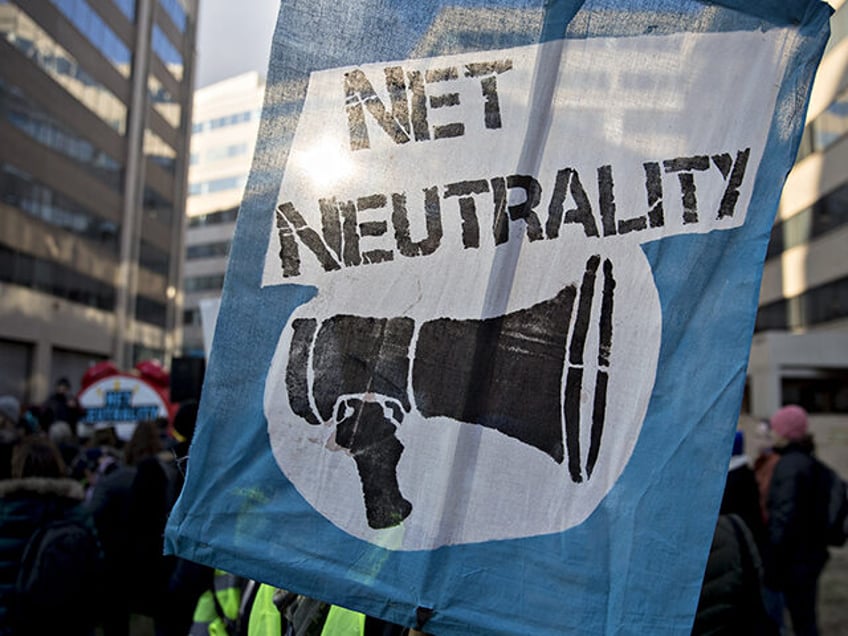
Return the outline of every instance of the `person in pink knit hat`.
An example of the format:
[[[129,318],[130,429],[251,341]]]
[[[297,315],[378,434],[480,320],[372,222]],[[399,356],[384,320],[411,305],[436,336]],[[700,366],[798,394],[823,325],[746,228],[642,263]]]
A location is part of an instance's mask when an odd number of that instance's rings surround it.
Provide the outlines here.
[[[769,421],[775,437],[775,452],[779,454],[770,483],[767,502],[769,538],[773,548],[773,571],[770,577],[783,596],[790,615],[794,632],[798,636],[817,635],[816,605],[818,579],[829,556],[825,534],[827,513],[820,510],[823,498],[816,496],[818,468],[806,410],[796,405],[789,405],[778,410]]]

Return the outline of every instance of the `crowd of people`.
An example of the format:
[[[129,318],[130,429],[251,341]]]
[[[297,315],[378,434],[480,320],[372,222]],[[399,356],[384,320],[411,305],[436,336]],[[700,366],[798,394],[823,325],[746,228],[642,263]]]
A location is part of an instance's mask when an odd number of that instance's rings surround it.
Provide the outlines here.
[[[130,617],[136,614],[152,617],[157,634],[189,634],[198,597],[212,585],[212,570],[163,554],[163,534],[167,517],[182,486],[185,459],[196,416],[197,402],[181,404],[171,428],[166,420],[140,422],[127,442],[118,438],[113,427],[93,430],[81,424],[82,409],[76,404],[66,380],[59,380],[56,392],[43,404],[22,409],[15,397],[0,396],[0,634],[90,634],[97,625],[105,636],[130,634]]]
[[[795,636],[813,636],[819,634],[816,612],[819,578],[829,557],[828,546],[833,544],[829,477],[830,470],[815,457],[815,447],[806,411],[798,405],[789,405],[778,410],[770,420],[762,422],[760,432],[768,441],[753,461],[745,454],[743,433],[737,431],[716,527],[706,569],[694,630],[695,634],[736,634],[775,635],[784,633],[787,614]],[[839,533],[844,541],[844,524]],[[845,508],[843,490],[840,504]]]
[[[163,536],[167,517],[181,489],[198,407],[196,400],[180,404],[170,427],[167,420],[138,422],[130,440],[121,440],[112,426],[96,430],[85,425],[67,380],[61,379],[47,402],[22,409],[16,397],[0,395],[0,636],[42,636],[47,634],[125,636],[130,634],[252,636],[398,636],[420,632],[268,586],[163,553]]]
[[[73,635],[128,636],[134,617],[146,616],[157,636],[200,634],[398,636],[416,631],[163,554],[163,534],[167,517],[182,487],[185,465],[197,415],[197,402],[181,404],[171,425],[165,420],[138,423],[130,440],[120,441],[112,428],[92,430],[81,425],[83,412],[74,401],[68,381],[61,380],[46,403],[24,409],[13,396],[0,396],[0,636],[59,633]],[[816,619],[817,581],[828,558],[826,530],[827,502],[820,494],[822,488],[806,411],[790,405],[777,411],[765,427],[773,442],[752,462],[744,452],[744,437],[737,433],[694,625],[694,634],[780,634],[787,614],[796,636],[818,635]]]

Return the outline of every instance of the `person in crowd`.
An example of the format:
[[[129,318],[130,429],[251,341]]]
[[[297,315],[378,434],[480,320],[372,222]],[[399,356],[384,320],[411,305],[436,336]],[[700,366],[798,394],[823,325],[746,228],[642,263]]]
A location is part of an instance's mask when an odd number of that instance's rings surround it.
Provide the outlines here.
[[[740,516],[736,514],[721,514],[718,519],[706,567],[692,634],[698,636],[740,635],[761,636],[777,636],[779,632],[778,626],[769,616],[766,610],[762,585],[762,567],[758,551],[752,535]]]
[[[18,442],[20,435],[18,426],[20,411],[20,402],[13,396],[7,395],[5,396],[0,396],[0,479],[8,479],[11,475],[11,458],[14,446]]]
[[[66,466],[70,467],[80,451],[80,447],[68,423],[63,421],[56,421],[50,428],[48,435],[50,439],[58,448]]]
[[[79,483],[66,477],[62,458],[54,444],[44,437],[30,436],[19,443],[13,451],[11,479],[0,482],[0,633],[4,636],[22,636],[26,634],[90,634],[95,626],[98,604],[92,602],[102,584],[101,553],[89,512],[82,504],[83,490]]]
[[[167,590],[157,626],[164,635],[172,634],[182,636],[188,633],[206,633],[197,624],[204,624],[202,618],[214,604],[206,605],[200,598],[205,595],[210,602],[212,591],[220,581],[212,568],[180,558],[171,557],[173,565],[167,584]],[[185,475],[189,449],[194,433],[198,412],[198,401],[188,400],[180,404],[173,420],[173,429],[179,438],[167,446],[168,451],[165,455],[168,459],[162,462],[172,484],[174,501],[181,490]],[[221,594],[229,595],[229,591]],[[230,606],[228,601],[223,604]]]
[[[180,406],[173,424],[184,440],[168,450],[163,449],[160,427],[156,421],[140,422],[124,449],[124,464],[97,478],[89,504],[102,537],[110,579],[122,582],[114,588],[114,596],[109,603],[111,611],[104,623],[105,636],[127,633],[130,613],[153,617],[159,636],[186,635],[192,624],[193,611],[201,594],[211,587],[212,569],[171,556],[163,556],[163,539],[165,524],[182,486],[184,463],[196,419],[197,403]]]
[[[817,467],[814,457],[814,441],[808,430],[809,426],[807,412],[796,404],[779,409],[771,419],[771,428],[776,437],[775,451],[779,456],[772,475],[768,495],[768,531],[773,549],[775,581],[782,593],[790,616],[794,633],[798,636],[818,635],[816,612],[818,579],[829,557],[825,535],[826,511],[816,510],[823,498],[815,496]]]
[[[762,555],[764,549],[768,544],[766,528],[760,509],[758,487],[750,459],[745,452],[745,439],[742,431],[736,431],[720,510],[720,514],[736,514],[743,520],[753,536]]]
[[[761,516],[766,523],[768,519],[768,494],[773,471],[781,456],[774,450],[774,438],[769,420],[760,420],[756,431],[759,447],[754,463],[754,471],[759,491]]]
[[[768,552],[768,537],[760,510],[758,486],[749,459],[745,453],[743,432],[736,431],[722,501],[706,568],[694,626],[692,634],[750,634],[756,636],[779,633],[779,606],[774,608],[776,616],[771,616],[768,604],[769,597],[764,586],[764,567],[762,554]]]
[[[77,423],[82,416],[83,412],[76,399],[71,392],[71,386],[69,380],[63,377],[58,380],[56,384],[54,393],[48,398],[44,405],[44,409],[49,419],[49,423],[45,430],[49,430],[49,428],[54,422],[61,421],[67,422],[75,437]]]
[[[159,588],[156,581],[161,553],[161,548],[154,554],[151,545],[162,538],[149,536],[151,526],[157,525],[163,507],[156,499],[155,490],[164,478],[157,474],[156,467],[147,462],[148,458],[154,460],[160,448],[157,430],[152,422],[140,422],[124,449],[124,462],[97,480],[88,503],[105,553],[107,579],[113,582],[107,591],[106,606],[109,610],[104,617],[103,627],[105,636],[128,634],[130,612],[151,615]]]

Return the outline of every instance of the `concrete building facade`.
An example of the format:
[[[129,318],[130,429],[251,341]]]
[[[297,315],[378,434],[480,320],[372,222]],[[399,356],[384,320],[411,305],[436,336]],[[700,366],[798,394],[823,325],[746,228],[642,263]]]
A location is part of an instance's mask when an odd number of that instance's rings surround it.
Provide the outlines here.
[[[814,83],[804,134],[796,163],[786,182],[769,245],[760,292],[759,310],[748,371],[747,409],[756,417],[767,417],[783,404],[800,403],[811,411],[848,413],[848,4],[831,3],[839,7],[831,20],[831,37]]]
[[[75,386],[90,363],[109,358],[125,369],[144,358],[158,358],[165,362],[180,348],[178,322],[181,312],[181,251],[193,79],[197,0],[0,0],[0,361],[0,394],[10,393],[25,401],[41,401],[59,376],[69,377]]]
[[[250,72],[199,89],[195,93],[187,208],[187,225],[184,258],[183,354],[191,356],[204,356],[204,345],[201,321],[201,305],[204,300],[220,298],[238,211],[251,163],[259,123],[264,92],[264,82],[258,73]]]

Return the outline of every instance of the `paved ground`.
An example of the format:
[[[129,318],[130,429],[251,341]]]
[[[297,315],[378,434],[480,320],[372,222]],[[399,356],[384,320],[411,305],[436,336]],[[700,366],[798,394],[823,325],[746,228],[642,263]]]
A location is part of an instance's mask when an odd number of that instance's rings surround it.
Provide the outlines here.
[[[831,559],[826,568],[821,579],[820,586],[819,619],[822,636],[839,636],[848,634],[848,548],[844,547],[831,551]]]

